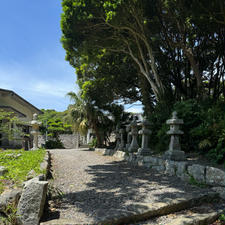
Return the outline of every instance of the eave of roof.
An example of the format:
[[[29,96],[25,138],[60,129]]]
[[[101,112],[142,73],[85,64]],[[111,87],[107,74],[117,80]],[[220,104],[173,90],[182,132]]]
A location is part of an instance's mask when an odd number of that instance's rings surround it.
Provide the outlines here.
[[[43,114],[43,112],[39,109],[30,103],[20,96],[13,91],[5,89],[0,88],[0,92],[2,92],[10,94],[17,97],[18,98],[24,102],[37,111],[41,114]]]

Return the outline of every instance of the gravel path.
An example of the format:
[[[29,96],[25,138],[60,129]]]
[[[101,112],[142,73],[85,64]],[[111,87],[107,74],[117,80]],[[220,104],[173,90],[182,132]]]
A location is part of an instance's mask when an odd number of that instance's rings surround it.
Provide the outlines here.
[[[184,197],[190,193],[197,194],[204,190],[189,185],[175,177],[164,176],[152,170],[140,167],[136,167],[110,156],[102,156],[92,151],[71,149],[67,150],[51,150],[52,160],[52,167],[54,180],[52,181],[53,191],[55,195],[50,203],[50,212],[46,213],[45,220],[49,220],[58,218],[63,219],[70,219],[74,221],[78,224],[85,224],[96,223],[104,218],[121,215],[125,212],[131,211],[135,208],[145,207],[140,203],[151,203],[159,201],[170,201],[177,197]]]

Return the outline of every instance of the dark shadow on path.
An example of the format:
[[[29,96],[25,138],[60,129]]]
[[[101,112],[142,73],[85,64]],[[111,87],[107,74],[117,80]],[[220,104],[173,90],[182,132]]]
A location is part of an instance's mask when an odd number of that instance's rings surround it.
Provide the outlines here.
[[[120,161],[113,162],[101,165],[93,165],[88,167],[86,171],[87,173],[93,176],[92,182],[87,183],[87,190],[65,194],[61,200],[62,205],[69,205],[69,207],[74,207],[80,212],[84,214],[92,221],[96,223],[103,220],[115,217],[121,217],[126,214],[132,214],[138,211],[146,210],[148,208],[142,204],[144,203],[165,202],[171,201],[178,197],[182,197],[190,193],[196,193],[196,195],[203,192],[204,190],[190,185],[180,180],[179,178],[166,176],[152,170],[142,167],[134,166],[126,162]]]

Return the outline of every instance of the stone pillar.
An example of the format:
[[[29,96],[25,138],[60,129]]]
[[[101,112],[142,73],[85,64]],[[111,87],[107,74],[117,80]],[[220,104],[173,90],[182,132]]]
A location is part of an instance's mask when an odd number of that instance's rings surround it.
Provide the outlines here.
[[[120,141],[119,150],[124,150],[125,146],[124,138],[124,134],[125,132],[123,128],[122,127],[119,131],[120,137]]]
[[[129,149],[132,139],[131,132],[130,131],[131,129],[130,124],[128,125],[126,125],[127,138],[126,149],[127,151]]]
[[[146,156],[151,154],[151,151],[149,147],[148,148],[149,142],[149,135],[151,134],[151,130],[147,128],[151,127],[150,126],[150,122],[145,118],[144,117],[142,124],[142,130],[139,131],[139,134],[142,135],[142,144],[141,148],[138,149],[138,154],[141,155]]]
[[[131,123],[131,125],[130,123],[131,129],[132,141],[128,150],[130,152],[135,152],[137,151],[139,147],[137,141],[138,132],[138,128],[136,120],[134,119]]]
[[[31,121],[32,129],[31,133],[33,136],[33,148],[30,150],[37,150],[39,148],[38,145],[38,139],[39,131],[39,127],[41,124],[41,122],[37,121],[37,114],[35,114],[37,113],[33,114],[33,120]]]
[[[183,120],[177,118],[177,113],[175,112],[173,112],[172,117],[172,119],[167,120],[166,123],[170,125],[170,130],[166,133],[170,135],[171,135],[170,143],[169,146],[169,150],[165,152],[165,158],[168,159],[179,161],[185,160],[186,159],[184,151],[181,151],[181,149],[179,139],[180,135],[184,134],[183,133],[179,128],[180,125],[183,124]]]
[[[120,145],[120,136],[119,129],[119,125],[116,126],[115,134],[116,138],[115,136],[116,140],[116,146],[114,150],[118,150]]]

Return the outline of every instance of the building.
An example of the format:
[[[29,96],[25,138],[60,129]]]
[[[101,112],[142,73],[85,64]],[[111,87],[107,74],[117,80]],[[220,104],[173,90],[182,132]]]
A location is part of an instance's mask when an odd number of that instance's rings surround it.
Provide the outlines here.
[[[30,103],[14,92],[10,90],[2,89],[0,89],[0,110],[2,110],[12,112],[22,121],[26,123],[26,124],[19,128],[25,133],[29,134],[30,132],[31,127],[30,127],[29,123],[32,119],[34,113],[39,114],[43,112],[37,108]],[[2,132],[0,135],[0,147],[5,148],[18,148],[22,147],[23,137],[17,137],[13,140],[8,140],[6,136]],[[15,124],[10,125],[13,127],[18,126]]]

